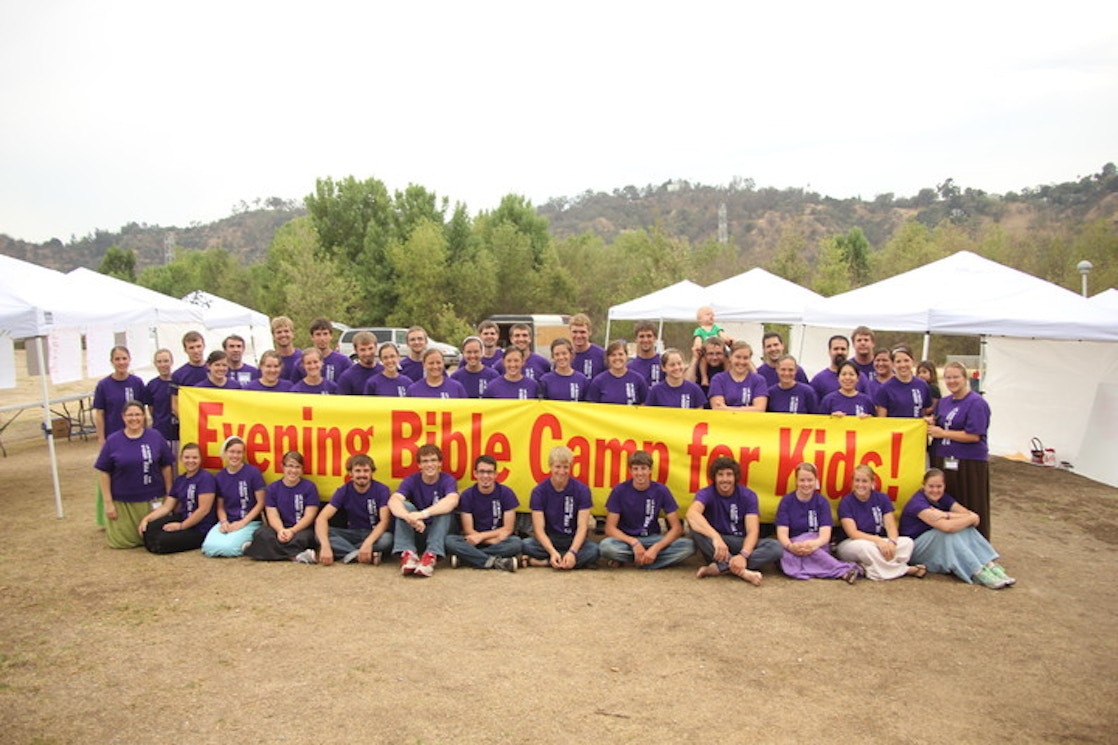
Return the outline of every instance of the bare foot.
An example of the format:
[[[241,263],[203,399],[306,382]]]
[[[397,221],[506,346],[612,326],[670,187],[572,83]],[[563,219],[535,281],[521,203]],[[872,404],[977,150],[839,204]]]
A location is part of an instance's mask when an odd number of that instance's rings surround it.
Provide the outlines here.
[[[743,568],[739,570],[730,569],[730,571],[736,576],[749,583],[755,586],[760,586],[763,580],[763,575],[758,571]]]
[[[702,579],[708,577],[717,576],[721,573],[717,564],[713,562],[708,565],[704,565],[699,568],[696,574],[696,578]]]
[[[919,564],[908,567],[906,574],[918,578],[924,578],[927,573],[927,568],[924,564]]]

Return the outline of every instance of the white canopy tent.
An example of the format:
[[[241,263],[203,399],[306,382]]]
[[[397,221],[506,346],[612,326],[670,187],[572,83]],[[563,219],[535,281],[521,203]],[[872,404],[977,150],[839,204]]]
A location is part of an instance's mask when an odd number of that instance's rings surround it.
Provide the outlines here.
[[[654,320],[659,322],[660,331],[658,335],[662,336],[662,326],[665,321],[694,321],[699,307],[708,304],[706,293],[703,287],[689,280],[683,280],[677,283],[609,308],[607,318],[606,340],[610,340],[610,326],[613,320]]]
[[[45,339],[56,332],[67,331],[89,334],[92,330],[117,332],[149,327],[156,318],[151,307],[122,297],[89,291],[59,272],[0,254],[0,334],[13,339],[35,340],[27,346],[29,353],[36,355],[42,383],[42,406],[43,426],[50,458],[57,517],[63,516],[55,447],[50,422],[50,399],[46,376]]]
[[[1091,297],[1089,301],[1098,306],[1115,310],[1118,310],[1118,289],[1110,288]]]
[[[117,296],[127,298],[150,306],[154,310],[156,321],[154,327],[154,347],[150,339],[140,340],[131,340],[130,350],[132,354],[134,370],[151,369],[154,350],[163,347],[175,350],[180,349],[182,336],[189,331],[204,331],[203,313],[195,306],[178,299],[132,283],[87,269],[83,267],[70,271],[67,276],[73,281],[95,293],[105,296]]]
[[[1084,474],[1118,486],[1118,477],[1107,463],[1098,459],[1084,442],[1092,422],[1095,399],[1105,400],[1110,386],[1118,385],[1118,367],[1111,362],[1118,346],[1118,312],[1097,305],[1064,288],[965,251],[866,287],[820,301],[805,311],[806,324],[850,328],[863,324],[879,330],[985,336],[986,396],[993,414],[988,440],[992,454],[1014,455],[1027,450],[1030,438],[1036,436]],[[1112,457],[1118,437],[1104,442]]]
[[[260,354],[273,346],[269,317],[263,313],[201,290],[196,290],[183,297],[181,301],[196,307],[200,310],[206,330],[207,346],[213,348],[219,348],[222,340],[233,333],[246,338],[245,360],[250,364],[257,364]]]

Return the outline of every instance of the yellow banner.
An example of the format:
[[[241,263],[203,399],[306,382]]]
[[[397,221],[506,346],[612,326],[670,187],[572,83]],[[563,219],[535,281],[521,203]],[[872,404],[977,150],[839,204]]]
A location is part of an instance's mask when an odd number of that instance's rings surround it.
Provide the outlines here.
[[[221,444],[231,434],[245,439],[248,459],[271,481],[282,476],[281,454],[296,449],[306,458],[306,476],[316,482],[325,500],[345,481],[345,460],[354,453],[368,453],[378,466],[375,478],[392,488],[417,469],[415,450],[428,442],[439,446],[444,454],[444,470],[456,476],[462,489],[472,483],[472,463],[480,454],[492,455],[499,463],[498,479],[515,491],[525,512],[532,487],[548,474],[547,453],[556,445],[567,445],[576,454],[571,475],[592,487],[596,514],[602,514],[611,487],[627,478],[627,455],[641,448],[654,455],[653,478],[668,485],[684,511],[697,490],[708,485],[706,470],[712,458],[728,454],[741,464],[744,482],[759,495],[762,521],[772,522],[780,497],[795,489],[794,467],[805,460],[817,465],[822,491],[834,504],[850,490],[854,466],[865,463],[875,468],[881,487],[900,507],[920,487],[925,461],[926,424],[920,419],[885,419],[692,410],[544,401],[407,399],[369,396],[358,397],[185,388],[178,391],[182,443],[196,442],[202,447],[204,468],[220,469]]]

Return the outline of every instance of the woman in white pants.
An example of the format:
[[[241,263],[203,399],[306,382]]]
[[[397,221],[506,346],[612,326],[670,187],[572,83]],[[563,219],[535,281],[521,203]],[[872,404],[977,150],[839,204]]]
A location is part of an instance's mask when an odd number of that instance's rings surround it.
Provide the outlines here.
[[[868,578],[878,581],[893,579],[907,575],[923,577],[928,570],[922,565],[908,566],[915,545],[911,538],[900,536],[892,502],[887,495],[874,489],[875,474],[869,465],[860,465],[855,468],[853,480],[853,491],[840,501],[838,512],[841,526],[847,537],[836,547],[839,559],[858,563],[864,568]]]

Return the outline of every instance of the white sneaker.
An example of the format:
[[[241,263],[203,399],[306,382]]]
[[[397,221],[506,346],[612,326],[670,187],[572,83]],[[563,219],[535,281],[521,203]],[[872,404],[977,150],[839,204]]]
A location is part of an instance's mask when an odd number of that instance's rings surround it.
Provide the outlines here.
[[[309,548],[296,555],[293,559],[293,562],[307,564],[316,564],[316,555],[314,549]]]

